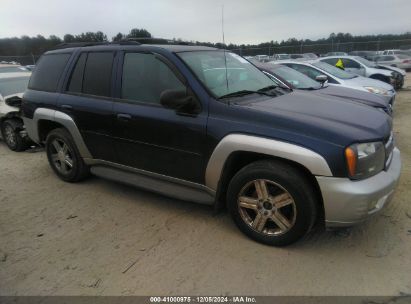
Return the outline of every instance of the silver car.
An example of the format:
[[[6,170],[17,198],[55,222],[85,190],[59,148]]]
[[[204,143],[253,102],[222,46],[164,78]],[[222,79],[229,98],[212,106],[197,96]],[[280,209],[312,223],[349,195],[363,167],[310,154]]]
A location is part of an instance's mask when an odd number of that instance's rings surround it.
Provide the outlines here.
[[[362,76],[383,81],[389,84],[395,84],[395,79],[394,74],[390,71],[385,69],[381,69],[374,63],[364,58],[357,56],[330,56],[319,59],[322,61],[327,63],[331,65],[335,65],[341,60],[343,64],[345,71]]]
[[[409,70],[411,69],[411,57],[407,55],[401,54],[397,54],[399,55],[383,55],[374,57],[374,61],[378,64],[385,65],[387,65],[400,68],[400,69]]]
[[[352,74],[338,68],[322,61],[317,60],[315,61],[280,61],[278,64],[286,65],[308,76],[311,78],[320,82],[323,75],[327,76],[327,81],[329,85],[341,86],[353,89],[374,93],[382,97],[392,105],[393,105],[395,99],[396,93],[392,85],[386,83],[381,81]],[[276,64],[278,63],[273,62],[269,64]]]

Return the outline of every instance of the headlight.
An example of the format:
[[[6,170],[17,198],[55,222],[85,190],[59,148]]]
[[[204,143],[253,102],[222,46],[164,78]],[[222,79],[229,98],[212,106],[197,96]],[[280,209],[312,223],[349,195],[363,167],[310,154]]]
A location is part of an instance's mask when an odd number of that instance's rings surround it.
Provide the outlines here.
[[[374,175],[378,173],[383,170],[385,162],[385,150],[384,146],[382,142],[372,142],[368,143],[353,144],[345,149],[345,154],[349,176],[352,179],[363,179]]]
[[[367,86],[363,88],[367,89],[366,90],[372,93],[377,94],[384,95],[388,95],[388,91],[384,89],[376,87],[371,87]]]

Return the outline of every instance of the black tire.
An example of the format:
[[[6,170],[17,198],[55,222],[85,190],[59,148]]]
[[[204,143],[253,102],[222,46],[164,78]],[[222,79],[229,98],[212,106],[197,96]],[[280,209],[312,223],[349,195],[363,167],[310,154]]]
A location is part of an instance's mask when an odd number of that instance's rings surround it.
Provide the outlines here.
[[[47,136],[45,148],[50,166],[59,178],[67,182],[77,182],[82,180],[89,175],[89,169],[82,159],[71,135],[66,129],[59,128],[51,131]],[[57,161],[55,156],[59,156],[58,150],[55,144],[60,145],[62,153]],[[68,165],[71,161],[71,167]],[[66,149],[65,153],[62,148]],[[63,163],[62,159],[66,160]]]
[[[23,129],[23,122],[16,119],[8,119],[1,122],[1,127],[2,137],[9,149],[13,151],[18,152],[24,151],[30,147],[30,140],[21,136],[19,131]]]
[[[249,237],[258,242],[274,246],[285,246],[293,243],[300,239],[310,231],[316,221],[317,213],[317,198],[313,187],[310,183],[296,168],[277,160],[264,160],[252,163],[243,168],[234,176],[230,182],[227,193],[227,202],[229,211],[234,221],[241,231]],[[268,184],[267,189],[269,189],[270,199],[279,195],[272,196],[273,193],[281,193],[292,200],[294,204],[278,208],[292,208],[287,210],[273,208],[276,204],[271,205],[271,214],[274,215],[277,211],[288,220],[288,224],[293,223],[281,233],[281,227],[270,218],[265,223],[261,233],[252,227],[257,216],[256,214],[253,223],[247,222],[244,217],[252,217],[252,213],[258,214],[267,208],[264,203],[262,208],[260,201],[259,203],[258,210],[239,208],[239,196],[244,189],[249,185],[253,185],[255,180],[263,180]],[[272,231],[270,235],[268,231]],[[277,215],[275,219],[278,220]]]

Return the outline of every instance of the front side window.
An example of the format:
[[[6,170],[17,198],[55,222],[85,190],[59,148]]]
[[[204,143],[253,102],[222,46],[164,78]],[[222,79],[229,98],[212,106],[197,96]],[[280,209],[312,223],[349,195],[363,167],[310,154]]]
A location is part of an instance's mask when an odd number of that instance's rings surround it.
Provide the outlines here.
[[[158,104],[160,104],[160,97],[163,92],[167,90],[185,90],[185,86],[177,77],[169,67],[162,61],[158,59],[155,55],[146,53],[126,53],[124,57],[122,79],[121,98],[127,100]]]
[[[29,84],[29,89],[39,90],[44,91],[55,92],[59,81],[65,67],[71,54],[61,53],[63,54],[51,54],[42,56],[37,65],[31,77]]]
[[[280,77],[284,79],[289,83],[292,84],[294,88],[301,89],[317,89],[321,87],[319,83],[308,77],[302,73],[298,72],[295,70],[286,66],[280,66],[272,69],[272,72]]]
[[[276,85],[272,80],[248,61],[240,56],[231,52],[215,51],[196,51],[192,52],[182,52],[177,54],[190,68],[203,84],[206,87],[218,98],[224,95],[244,90],[256,91],[269,86]]]
[[[355,75],[347,72],[327,63],[319,61],[320,62],[316,62],[312,63],[313,66],[330,74],[335,77],[342,79],[350,79],[358,77],[358,76]]]

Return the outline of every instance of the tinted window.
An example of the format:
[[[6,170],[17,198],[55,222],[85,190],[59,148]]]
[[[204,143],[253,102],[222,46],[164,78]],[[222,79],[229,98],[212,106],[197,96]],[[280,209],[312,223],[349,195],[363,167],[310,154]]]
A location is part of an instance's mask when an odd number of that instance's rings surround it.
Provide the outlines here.
[[[350,59],[345,58],[341,59],[343,60],[344,68],[352,68],[359,69],[361,68],[360,64]]]
[[[163,91],[171,89],[176,90],[184,90],[185,87],[168,66],[163,62],[156,58],[153,54],[137,53],[126,53],[124,59],[122,79],[122,86],[121,97],[124,99],[160,104],[160,96]]]
[[[85,68],[84,72],[82,93],[100,96],[110,96],[111,88],[111,78],[112,66],[114,54],[110,52],[98,52],[94,53],[90,53],[88,54]]]
[[[71,55],[69,54],[52,54],[48,55],[44,55],[38,63],[31,77],[29,84],[30,89],[46,91],[55,92],[60,78],[68,60]]]
[[[80,56],[72,73],[69,84],[68,89],[68,91],[73,92],[78,92],[78,93],[82,92],[82,88],[83,76],[85,65],[87,57],[87,53],[84,53],[80,55]]]

